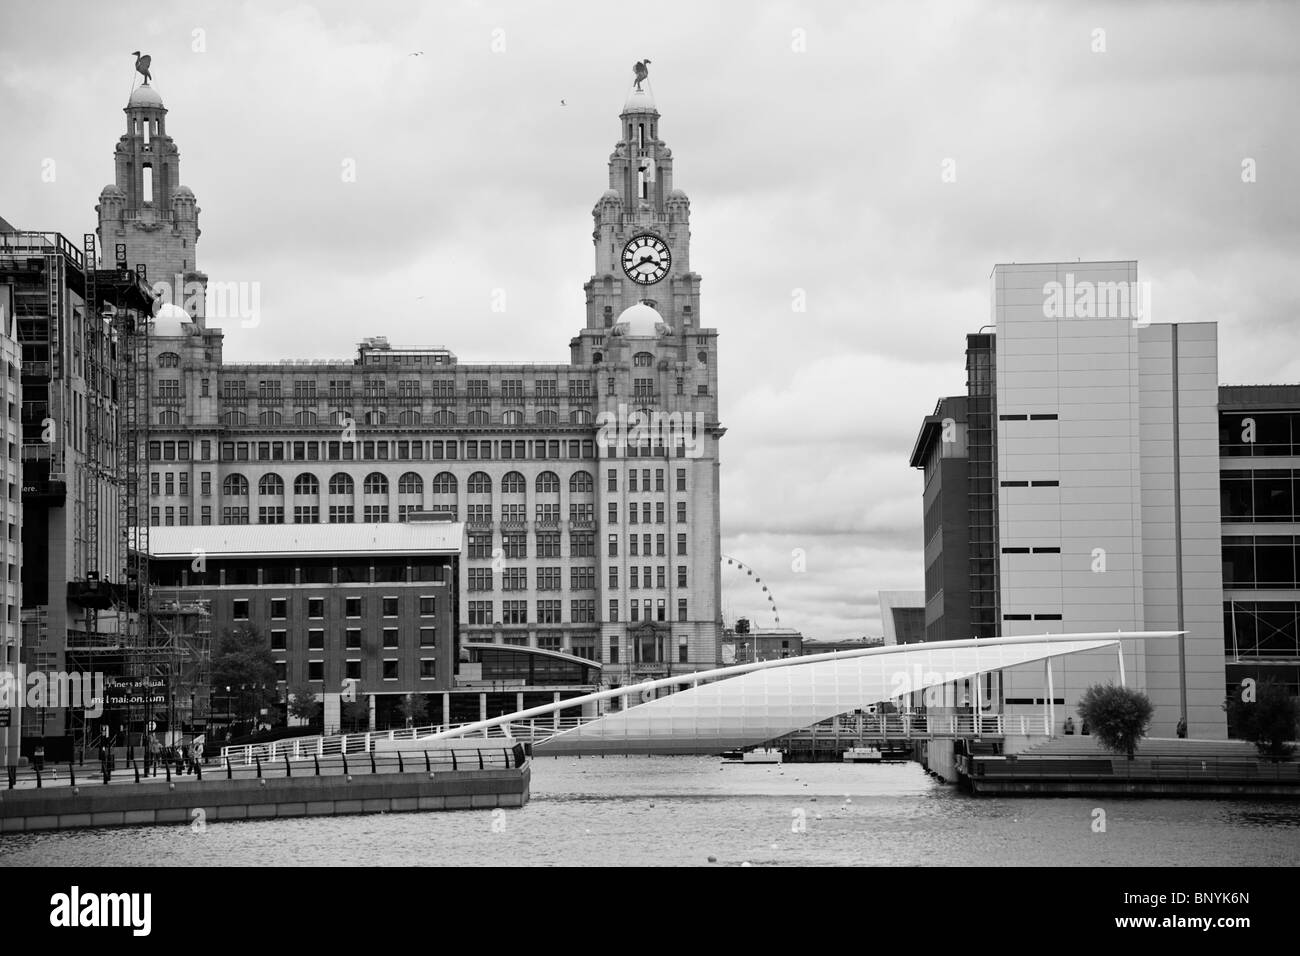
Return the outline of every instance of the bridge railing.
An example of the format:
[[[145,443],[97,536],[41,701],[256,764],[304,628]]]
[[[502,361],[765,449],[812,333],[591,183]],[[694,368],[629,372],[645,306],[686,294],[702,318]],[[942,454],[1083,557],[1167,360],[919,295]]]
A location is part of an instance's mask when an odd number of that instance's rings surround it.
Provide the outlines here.
[[[996,737],[1012,735],[1035,736],[1048,736],[1048,720],[1045,716],[993,714],[955,714],[937,715],[915,714],[844,714],[796,732],[796,736],[835,736],[892,739],[905,739],[915,737]]]
[[[459,723],[323,736],[299,737],[257,744],[235,745],[221,748],[220,759],[248,766],[256,761],[280,760],[287,756],[291,760],[306,760],[316,757],[370,753],[378,740],[398,741],[415,740],[469,725]],[[490,728],[475,735],[487,739],[499,739],[510,737],[526,742],[536,742],[596,719],[579,717],[561,718],[543,717]]]
[[[276,758],[255,754],[249,762],[226,757],[204,763],[193,772],[180,773],[167,764],[159,763],[146,770],[140,760],[129,761],[108,773],[91,766],[77,767],[70,763],[48,765],[40,771],[28,770],[13,773],[6,781],[8,789],[37,789],[128,785],[134,783],[156,783],[175,780],[198,782],[220,779],[277,778],[291,776],[330,776],[408,772],[437,772],[512,768],[520,766],[523,751],[485,741],[483,747],[422,751],[393,751],[327,755],[310,755],[297,762],[283,752]]]

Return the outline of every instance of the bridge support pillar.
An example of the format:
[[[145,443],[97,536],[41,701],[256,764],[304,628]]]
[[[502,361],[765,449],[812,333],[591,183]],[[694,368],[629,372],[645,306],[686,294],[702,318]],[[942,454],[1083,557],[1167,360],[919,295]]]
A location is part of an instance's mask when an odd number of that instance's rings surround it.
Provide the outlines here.
[[[559,729],[560,724],[560,711],[556,710],[553,714],[553,728]],[[559,704],[561,700],[561,693],[557,691],[553,693],[553,702]]]
[[[1050,737],[1054,737],[1055,718],[1054,701],[1054,689],[1051,662],[1050,658],[1044,661],[1046,693],[1045,710],[1047,721],[1046,734]]]

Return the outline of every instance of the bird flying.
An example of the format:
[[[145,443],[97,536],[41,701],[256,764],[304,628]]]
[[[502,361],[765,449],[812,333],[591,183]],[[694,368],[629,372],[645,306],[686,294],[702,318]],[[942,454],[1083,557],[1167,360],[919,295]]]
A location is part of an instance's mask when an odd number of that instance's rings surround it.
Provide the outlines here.
[[[132,55],[136,56],[135,68],[144,78],[144,82],[146,85],[150,82],[151,76],[150,72],[151,56],[146,54],[142,56],[140,51],[133,51]]]

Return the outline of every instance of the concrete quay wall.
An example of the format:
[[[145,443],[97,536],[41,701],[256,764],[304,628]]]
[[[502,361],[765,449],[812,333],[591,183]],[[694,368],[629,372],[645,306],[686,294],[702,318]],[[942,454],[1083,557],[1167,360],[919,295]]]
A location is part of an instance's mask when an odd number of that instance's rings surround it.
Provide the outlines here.
[[[189,825],[200,819],[207,823],[287,817],[521,807],[529,800],[531,764],[509,769],[369,774],[363,772],[350,776],[303,776],[228,780],[217,776],[135,784],[54,787],[38,790],[0,790],[0,834],[110,826]]]

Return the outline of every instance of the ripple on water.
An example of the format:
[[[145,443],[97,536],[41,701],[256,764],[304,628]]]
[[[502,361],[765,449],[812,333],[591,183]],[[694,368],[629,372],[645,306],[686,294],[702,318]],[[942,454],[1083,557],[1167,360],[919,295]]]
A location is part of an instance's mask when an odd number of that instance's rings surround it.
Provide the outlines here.
[[[933,780],[913,764],[863,765],[807,764],[790,773],[765,765],[719,767],[719,759],[706,757],[543,758],[534,762],[531,803],[495,819],[489,810],[446,813],[396,814],[209,824],[205,833],[192,833],[187,825],[6,836],[0,839],[0,865],[161,865],[166,866],[383,864],[400,865],[880,865],[1292,865],[1300,852],[1300,807],[1293,803],[1169,800],[971,798]],[[1106,832],[1094,832],[1095,809],[1105,810]]]

